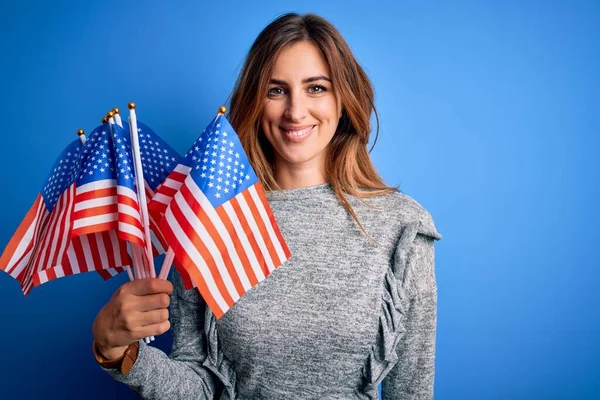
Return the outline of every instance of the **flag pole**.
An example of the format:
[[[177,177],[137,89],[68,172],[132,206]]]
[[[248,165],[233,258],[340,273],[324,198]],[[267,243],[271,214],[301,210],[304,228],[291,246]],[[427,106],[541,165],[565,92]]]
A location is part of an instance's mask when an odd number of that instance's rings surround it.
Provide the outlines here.
[[[144,278],[148,277],[146,272],[146,268],[142,254],[139,248],[135,245],[130,245],[131,253],[133,260],[135,266],[137,266],[136,273],[137,278]],[[123,127],[119,108],[114,107],[111,111],[107,112],[107,117],[109,121],[113,120],[118,126]],[[111,135],[112,133],[112,127],[111,129]]]
[[[113,113],[115,121],[120,127],[123,127],[122,122],[120,115],[120,109],[116,107],[111,110]]]
[[[135,246],[130,246],[131,250],[132,262],[135,274],[135,276],[132,280],[136,279],[143,278],[143,272],[142,274],[143,269],[141,261],[139,255],[135,250]],[[114,109],[107,113],[103,121],[109,122],[109,128],[111,131],[111,137],[115,138],[114,137],[112,126],[116,121]]]
[[[167,279],[172,264],[174,259],[174,252],[170,246],[169,246],[159,274],[159,278]],[[221,106],[218,110],[217,117],[224,115],[228,109],[224,106]]]
[[[150,237],[149,219],[145,187],[145,183],[139,146],[139,141],[137,123],[137,119],[135,110],[136,106],[133,102],[128,103],[132,153],[135,169],[139,204],[140,208],[140,212],[144,229],[145,242],[146,246],[146,252],[150,277],[155,278],[156,274],[154,264],[151,236]]]
[[[83,129],[79,129],[77,132],[77,134],[82,144],[85,144],[86,140],[87,140],[85,134],[84,130]]]

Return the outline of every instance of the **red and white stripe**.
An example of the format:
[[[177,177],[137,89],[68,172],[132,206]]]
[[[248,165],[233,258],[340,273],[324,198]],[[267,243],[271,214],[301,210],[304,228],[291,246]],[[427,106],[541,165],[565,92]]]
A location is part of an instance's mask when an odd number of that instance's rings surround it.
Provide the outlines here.
[[[217,318],[221,317],[243,294],[261,281],[290,257],[290,252],[278,228],[259,182],[215,209],[191,177],[188,177],[170,202],[160,226],[177,259],[190,275],[207,303]]]
[[[158,221],[162,220],[167,207],[172,198],[179,190],[192,168],[179,164],[156,189],[156,193],[146,184],[146,191],[148,202],[148,207],[153,246],[155,256],[166,252],[169,247],[161,231]],[[181,276],[185,289],[191,289],[197,286],[187,272],[177,261],[172,261]]]
[[[161,232],[158,224],[153,214],[149,214],[149,219],[151,232],[151,238],[154,257],[165,253],[168,246]],[[104,280],[106,280],[126,270],[122,267],[115,267],[113,268],[109,268],[97,270]],[[145,184],[146,196],[149,203],[154,194],[154,193],[147,183]],[[142,235],[141,222],[136,236],[140,238]],[[129,199],[133,200],[133,193],[131,190],[129,194]],[[131,216],[135,217],[139,216],[139,210],[137,214],[130,212]],[[133,206],[131,211],[137,211]],[[121,223],[121,217],[119,214],[119,223]]]
[[[28,294],[34,284],[33,279],[37,273],[60,265],[70,240],[71,219],[74,204],[75,190],[75,182],[60,195],[60,196],[43,231],[40,233],[42,238],[31,257],[28,275],[22,285],[22,289],[25,294]]]
[[[85,272],[98,271],[100,272],[115,268],[122,268],[131,264],[131,260],[127,252],[127,247],[126,242],[119,238],[115,230],[107,231],[73,237],[61,264],[53,268],[40,271],[34,276],[34,286],[38,286],[51,280],[71,275]]]
[[[41,194],[38,194],[37,198],[19,226],[0,257],[0,268],[22,284],[27,277],[31,258],[39,242],[40,232],[46,226],[49,214],[44,202]]]
[[[78,236],[118,228],[118,218],[117,195],[116,180],[112,179],[106,179],[85,184],[76,188],[75,205],[73,216],[73,227],[71,236]]]
[[[126,241],[145,247],[144,233],[141,218],[139,205],[137,195],[134,191],[124,186],[118,185],[117,190],[118,227],[118,233],[120,238]]]
[[[155,214],[149,211],[149,220],[150,230],[154,256],[157,256],[163,254],[167,251],[168,245],[161,232],[158,222],[162,216],[159,214]],[[155,193],[149,186],[147,182],[145,182],[146,200],[147,198],[148,208],[149,208]]]
[[[157,187],[156,192],[151,198],[151,200],[148,204],[148,208],[151,214],[160,215],[164,214],[169,203],[175,194],[178,192],[186,178],[190,174],[191,168],[182,164],[178,164],[172,172],[167,177],[163,183]]]

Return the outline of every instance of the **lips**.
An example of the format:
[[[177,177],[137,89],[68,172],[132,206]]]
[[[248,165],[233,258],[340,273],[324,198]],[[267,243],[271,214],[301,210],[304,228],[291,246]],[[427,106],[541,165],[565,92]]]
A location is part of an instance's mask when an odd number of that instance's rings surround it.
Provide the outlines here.
[[[285,135],[287,139],[293,142],[300,142],[306,139],[313,132],[313,128],[317,125],[309,125],[311,126],[288,127],[281,127],[281,128]]]

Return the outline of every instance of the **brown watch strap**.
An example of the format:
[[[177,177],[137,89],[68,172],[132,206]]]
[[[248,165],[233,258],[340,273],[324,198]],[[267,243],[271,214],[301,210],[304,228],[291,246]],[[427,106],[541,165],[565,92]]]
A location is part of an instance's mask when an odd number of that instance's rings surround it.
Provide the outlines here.
[[[125,351],[123,360],[121,366],[121,372],[124,374],[128,374],[132,368],[137,358],[139,350],[139,343],[140,342],[136,341],[129,346]]]
[[[137,358],[139,349],[139,342],[137,341],[129,345],[122,356],[116,359],[107,359],[102,355],[98,349],[95,340],[93,343],[93,353],[96,360],[99,364],[105,368],[120,368],[122,374],[127,374],[131,370]]]

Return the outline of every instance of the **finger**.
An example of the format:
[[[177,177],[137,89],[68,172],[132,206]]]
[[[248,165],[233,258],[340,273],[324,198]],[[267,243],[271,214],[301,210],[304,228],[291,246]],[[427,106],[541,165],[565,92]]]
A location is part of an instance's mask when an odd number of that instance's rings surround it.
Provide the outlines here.
[[[168,309],[161,309],[157,310],[154,310],[142,313],[139,316],[139,325],[142,327],[162,323],[168,320],[169,314]]]
[[[128,283],[129,287],[130,293],[138,296],[142,296],[152,294],[161,293],[165,293],[169,294],[172,293],[173,289],[172,283],[166,280],[157,278],[145,278],[135,280]]]
[[[142,296],[135,296],[136,308],[137,311],[144,312],[159,309],[166,309],[170,304],[170,298],[168,294],[164,293],[159,293]]]
[[[162,334],[166,332],[170,329],[170,323],[167,319],[167,321],[161,322],[156,324],[144,326],[140,328],[137,332],[136,336],[140,339],[151,336],[157,336]]]

